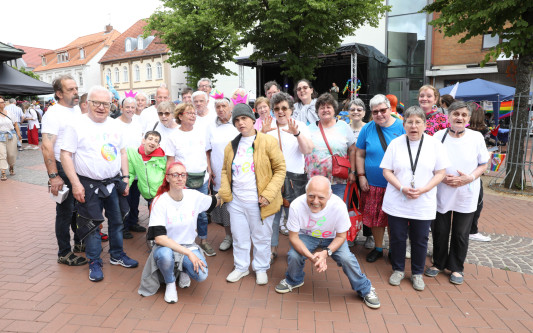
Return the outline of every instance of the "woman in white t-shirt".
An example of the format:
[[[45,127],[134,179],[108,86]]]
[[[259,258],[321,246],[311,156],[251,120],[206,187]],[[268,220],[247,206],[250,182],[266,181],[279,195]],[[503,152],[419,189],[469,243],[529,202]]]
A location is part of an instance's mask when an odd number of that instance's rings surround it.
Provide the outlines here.
[[[39,123],[39,119],[36,111],[33,107],[29,102],[23,102],[22,108],[24,112],[23,117],[23,121],[27,121],[28,126],[27,127],[27,134],[28,146],[23,149],[32,149],[34,150],[39,149],[39,143],[38,132],[40,127]]]
[[[261,131],[270,135],[277,139],[286,162],[286,176],[284,184],[284,204],[283,209],[285,213],[285,217],[288,218],[289,212],[288,205],[299,196],[305,193],[305,187],[307,183],[307,175],[305,172],[305,162],[304,155],[309,154],[313,151],[314,145],[310,137],[310,133],[308,127],[300,121],[290,118],[294,109],[294,103],[292,98],[288,93],[280,92],[272,96],[271,102],[276,119],[273,119],[269,114],[265,118]],[[282,212],[281,210],[275,215],[272,228],[273,230],[271,241],[271,265],[277,256],[277,248],[279,241],[279,231]],[[289,234],[286,226],[283,226],[286,231],[285,235]]]
[[[464,280],[464,263],[468,251],[469,233],[477,206],[480,189],[480,177],[486,169],[489,156],[482,133],[465,128],[470,120],[471,112],[466,103],[457,100],[448,107],[448,116],[449,128],[436,132],[434,137],[442,142],[451,164],[446,170],[446,176],[438,187],[437,196],[437,215],[432,229],[433,243],[433,261],[434,265],[426,270],[425,275],[433,277],[445,269],[452,272],[450,282],[454,284],[462,284]]]
[[[176,303],[178,299],[176,287],[176,272],[179,271],[179,285],[182,289],[190,286],[190,278],[200,282],[206,279],[208,275],[207,263],[201,251],[194,241],[197,235],[196,228],[197,217],[200,212],[211,211],[219,202],[215,196],[209,196],[190,189],[184,189],[187,178],[186,166],[179,162],[173,162],[167,167],[166,176],[152,204],[147,238],[155,241],[155,245],[144,269],[139,293],[144,296],[153,295],[159,287],[158,281],[154,278],[156,269],[160,272],[166,284],[165,301],[169,303]]]
[[[140,145],[143,137],[142,128],[139,118],[140,117],[135,114],[136,110],[136,101],[133,97],[128,97],[124,99],[120,102],[122,114],[116,119],[117,124],[122,128],[123,134],[123,138],[126,147],[138,148]]]
[[[14,115],[9,111],[4,109],[5,101],[1,96],[0,99],[0,170],[1,172],[0,181],[7,181],[7,174],[8,165],[11,176],[15,174],[14,167],[17,157],[17,137],[20,141],[21,137],[20,130],[17,123],[13,121]]]
[[[383,169],[383,175],[388,182],[383,201],[382,209],[388,216],[388,224],[390,231],[390,249],[393,272],[389,280],[390,285],[398,286],[404,277],[406,245],[408,233],[411,244],[411,280],[415,290],[422,291],[425,286],[423,279],[428,242],[429,228],[435,217],[437,204],[436,196],[437,186],[445,176],[445,170],[449,163],[441,143],[429,135],[423,134],[426,128],[425,113],[419,106],[412,106],[405,111],[403,125],[406,133],[391,141],[379,166]]]

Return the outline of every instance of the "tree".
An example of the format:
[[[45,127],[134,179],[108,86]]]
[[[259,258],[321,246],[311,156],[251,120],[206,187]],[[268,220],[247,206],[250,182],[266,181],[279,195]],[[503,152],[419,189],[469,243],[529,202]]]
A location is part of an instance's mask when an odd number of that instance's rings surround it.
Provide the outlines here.
[[[145,28],[145,33],[149,35],[153,29],[171,51],[168,62],[175,66],[187,66],[188,84],[194,86],[199,79],[205,77],[212,79],[216,74],[231,75],[236,75],[224,66],[225,62],[232,61],[239,49],[239,38],[233,24],[229,18],[221,14],[219,5],[220,1],[210,0],[162,0],[163,4],[167,9],[158,10],[151,15]]]
[[[23,67],[19,68],[11,66],[15,69],[26,75],[38,80],[40,80],[40,77],[32,71],[31,70],[27,70]]]
[[[421,10],[430,13],[440,13],[439,17],[428,23],[434,26],[446,36],[463,35],[459,42],[463,43],[473,37],[490,33],[493,37],[497,35],[502,38],[502,42],[491,49],[481,64],[482,66],[491,59],[495,59],[503,53],[508,57],[518,58],[518,63],[516,75],[516,91],[514,101],[515,108],[511,120],[511,124],[518,124],[511,136],[507,159],[507,171],[505,179],[505,187],[523,189],[526,183],[524,171],[525,145],[523,133],[527,136],[528,100],[533,61],[533,2],[529,1],[503,0],[494,1],[478,0],[463,1],[453,0],[434,0],[434,2],[426,6]]]
[[[314,70],[320,62],[318,55],[333,52],[340,44],[343,37],[353,34],[356,29],[366,24],[376,27],[379,22],[378,18],[391,8],[383,5],[381,0],[331,0],[327,1],[315,0],[259,0],[239,1],[225,0],[225,15],[232,18],[241,34],[243,44],[251,43],[255,48],[251,56],[251,60],[268,59],[279,59],[281,63],[282,73],[296,80],[303,78],[314,79]]]

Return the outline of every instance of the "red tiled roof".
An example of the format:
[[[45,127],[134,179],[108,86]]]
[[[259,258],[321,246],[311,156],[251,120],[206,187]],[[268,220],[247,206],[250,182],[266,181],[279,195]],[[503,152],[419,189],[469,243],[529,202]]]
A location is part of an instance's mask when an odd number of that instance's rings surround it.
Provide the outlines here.
[[[44,53],[46,60],[46,65],[42,66],[39,60],[39,66],[33,72],[43,71],[53,69],[69,67],[85,64],[91,60],[103,47],[112,45],[113,41],[120,36],[120,32],[113,29],[111,32],[107,33],[105,31],[80,37],[75,40],[64,47]],[[58,63],[57,54],[68,51],[69,55],[69,62]],[[85,55],[84,59],[80,59],[80,48],[84,48]]]
[[[24,61],[27,65],[28,67],[35,68],[41,65],[41,55],[49,52],[53,50],[47,49],[37,48],[26,46],[14,45],[14,47],[20,49],[24,50],[25,54],[22,57]]]
[[[147,24],[146,20],[142,19],[138,21],[123,33],[116,39],[108,50],[101,59],[100,63],[110,62],[118,60],[134,58],[167,53],[169,49],[166,44],[163,43],[159,37],[155,37],[151,43],[148,46],[141,50],[136,49],[127,53],[125,50],[125,40],[129,37],[136,38],[144,33],[144,28]],[[155,31],[152,31],[152,35],[155,35]]]

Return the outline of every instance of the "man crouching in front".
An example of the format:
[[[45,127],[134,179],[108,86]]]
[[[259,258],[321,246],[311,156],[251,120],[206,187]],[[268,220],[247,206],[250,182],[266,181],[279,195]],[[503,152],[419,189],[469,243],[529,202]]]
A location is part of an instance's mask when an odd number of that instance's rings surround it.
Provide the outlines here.
[[[279,293],[288,293],[304,284],[304,267],[306,259],[310,259],[319,273],[327,270],[326,258],[330,256],[343,270],[350,282],[352,289],[360,295],[368,307],[376,309],[380,307],[380,301],[369,279],[362,273],[356,258],[349,250],[346,240],[347,232],[351,225],[345,203],[338,197],[332,194],[331,185],[328,179],[322,176],[313,176],[306,187],[306,194],[299,197],[291,203],[287,225],[291,247],[288,254],[288,267],[285,278],[274,289]],[[313,253],[319,247],[324,250]]]

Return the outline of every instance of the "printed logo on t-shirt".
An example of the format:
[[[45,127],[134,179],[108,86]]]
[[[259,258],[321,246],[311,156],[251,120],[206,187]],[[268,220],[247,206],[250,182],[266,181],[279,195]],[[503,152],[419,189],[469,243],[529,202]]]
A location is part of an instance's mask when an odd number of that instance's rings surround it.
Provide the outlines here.
[[[254,173],[255,169],[253,159],[253,154],[254,150],[252,146],[251,146],[246,149],[239,147],[236,156],[232,165],[232,171],[234,176],[238,176],[241,172],[244,174],[251,172]]]
[[[310,217],[305,228],[300,230],[301,233],[317,238],[326,238],[331,237],[333,233],[332,231],[324,230],[320,230],[320,227],[324,226],[326,223],[326,216],[320,217],[322,218],[317,219]]]
[[[183,224],[183,222],[187,219],[187,215],[191,214],[191,218],[195,218],[195,210],[193,210],[189,213],[186,213],[180,210],[174,209],[173,209],[168,212],[167,219],[167,226],[169,226],[175,224]]]
[[[107,143],[102,146],[101,151],[102,157],[107,161],[111,162],[115,160],[117,156],[118,152],[118,150],[113,144]]]

